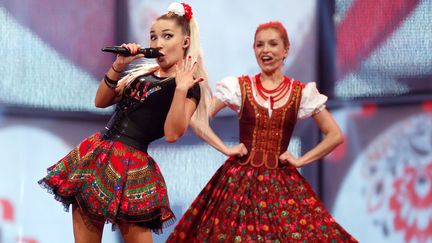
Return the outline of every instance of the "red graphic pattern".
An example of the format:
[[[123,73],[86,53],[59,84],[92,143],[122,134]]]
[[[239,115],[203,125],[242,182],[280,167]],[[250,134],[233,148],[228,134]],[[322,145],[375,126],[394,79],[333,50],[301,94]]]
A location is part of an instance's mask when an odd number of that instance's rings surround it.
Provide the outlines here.
[[[11,202],[9,200],[5,199],[0,199],[0,203],[2,210],[3,208],[2,215],[2,220],[8,222],[13,222],[15,218],[13,206]]]
[[[0,222],[13,223],[15,222],[15,212],[14,207],[11,201],[5,198],[0,198],[0,207],[2,210],[2,217],[0,218]],[[20,236],[21,237],[17,237],[16,242],[23,243],[38,243],[38,241],[32,237]],[[1,233],[0,235],[0,242],[2,242]]]
[[[426,242],[430,239],[432,239],[432,213],[430,209],[432,202],[432,190],[429,189],[432,187],[432,160],[423,168],[418,168],[411,166],[406,166],[404,170],[404,175],[396,179],[394,183],[394,193],[390,199],[390,208],[395,212],[394,227],[396,231],[404,231],[406,242],[411,242],[415,239],[421,242]],[[429,188],[426,194],[420,194],[417,189],[420,183]],[[423,228],[418,223],[420,217],[427,217],[427,225]],[[414,221],[408,219],[414,217]]]
[[[337,27],[337,50],[338,72],[338,80],[340,80],[348,73],[354,70],[377,48],[393,33],[418,4],[420,0],[356,0],[350,7],[343,20]]]

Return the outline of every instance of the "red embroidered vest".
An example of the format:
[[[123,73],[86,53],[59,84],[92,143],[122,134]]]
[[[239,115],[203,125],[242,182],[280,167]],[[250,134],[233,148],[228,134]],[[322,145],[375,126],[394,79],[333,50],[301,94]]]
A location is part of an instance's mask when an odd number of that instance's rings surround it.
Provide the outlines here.
[[[242,103],[239,115],[239,120],[240,142],[244,143],[248,150],[248,155],[241,158],[239,163],[243,165],[250,163],[252,166],[259,167],[264,165],[268,168],[273,169],[279,167],[279,157],[287,148],[295,125],[297,120],[297,115],[301,98],[301,92],[304,85],[296,80],[292,83],[292,88],[288,101],[282,106],[272,110],[271,118],[269,116],[268,109],[260,105],[255,99],[252,92],[252,80],[247,76],[239,77],[242,99]]]

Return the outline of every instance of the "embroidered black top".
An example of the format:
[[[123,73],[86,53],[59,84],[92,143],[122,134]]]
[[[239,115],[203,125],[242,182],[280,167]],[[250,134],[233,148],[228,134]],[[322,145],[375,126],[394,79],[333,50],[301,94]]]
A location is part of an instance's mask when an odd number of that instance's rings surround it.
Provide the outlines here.
[[[135,148],[146,152],[149,143],[164,136],[164,125],[168,111],[169,111],[176,87],[176,83],[174,78],[167,80],[156,76],[152,74],[148,74],[137,78],[124,88],[123,94],[122,98],[117,105],[116,110],[102,133],[104,139],[111,139],[120,141]],[[194,100],[198,106],[201,94],[199,85],[197,84],[188,90],[187,97]]]

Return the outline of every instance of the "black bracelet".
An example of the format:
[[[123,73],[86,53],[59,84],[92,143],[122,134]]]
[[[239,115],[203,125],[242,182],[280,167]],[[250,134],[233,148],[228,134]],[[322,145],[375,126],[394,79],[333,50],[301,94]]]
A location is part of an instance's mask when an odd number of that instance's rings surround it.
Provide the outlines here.
[[[106,79],[104,79],[104,83],[111,89],[114,89],[118,86],[111,85],[113,84],[108,83]]]
[[[115,89],[117,87],[118,81],[110,79],[106,74],[104,77],[104,81],[107,86],[112,89]]]
[[[120,74],[121,73],[123,72],[121,71],[119,71],[114,68],[113,64],[112,63],[111,67],[113,71]]]

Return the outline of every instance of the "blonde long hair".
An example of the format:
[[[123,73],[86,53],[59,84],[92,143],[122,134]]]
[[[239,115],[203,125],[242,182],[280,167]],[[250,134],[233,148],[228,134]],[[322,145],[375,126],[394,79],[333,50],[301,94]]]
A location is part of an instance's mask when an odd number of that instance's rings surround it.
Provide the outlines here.
[[[211,101],[212,93],[208,83],[208,75],[203,62],[203,55],[199,39],[199,30],[198,25],[194,17],[187,21],[185,17],[169,12],[162,15],[155,20],[163,19],[175,21],[182,29],[183,34],[190,36],[190,43],[185,53],[185,57],[190,56],[197,62],[197,68],[193,76],[205,78],[202,82],[199,83],[201,96],[200,100],[191,120],[190,124],[195,133],[199,133],[204,131],[204,127],[208,126],[208,108]],[[126,84],[139,76],[155,72],[160,67],[156,64],[141,63],[136,66],[136,67],[129,71],[127,76],[124,77]],[[175,76],[174,74],[172,77],[167,78],[167,80]]]

